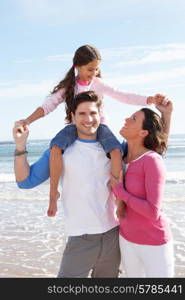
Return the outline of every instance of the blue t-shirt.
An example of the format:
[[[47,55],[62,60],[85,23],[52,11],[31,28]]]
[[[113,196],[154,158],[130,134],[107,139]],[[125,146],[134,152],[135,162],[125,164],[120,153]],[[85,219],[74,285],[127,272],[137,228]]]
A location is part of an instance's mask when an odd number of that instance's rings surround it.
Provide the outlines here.
[[[18,187],[22,189],[30,189],[35,187],[39,185],[45,181],[50,177],[50,170],[49,166],[50,156],[50,149],[47,149],[43,154],[40,159],[30,166],[30,173],[28,177],[24,180],[19,182],[17,182]],[[125,156],[126,155],[128,150],[128,146],[126,142],[124,140],[122,143],[122,147],[124,155]]]

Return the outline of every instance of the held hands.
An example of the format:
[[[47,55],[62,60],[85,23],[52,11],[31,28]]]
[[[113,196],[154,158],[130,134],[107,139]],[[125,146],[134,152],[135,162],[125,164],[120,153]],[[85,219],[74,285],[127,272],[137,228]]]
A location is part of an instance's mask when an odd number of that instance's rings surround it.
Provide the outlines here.
[[[30,125],[30,122],[26,119],[22,119],[16,122],[23,126]]]
[[[15,141],[17,149],[22,150],[24,150],[29,133],[29,129],[28,125],[22,126],[23,125],[19,122],[15,122],[13,130],[13,137]]]
[[[149,104],[162,105],[160,104],[166,105],[168,100],[165,95],[161,94],[157,94],[153,96],[149,96],[147,99],[147,104]]]
[[[153,104],[151,103],[155,104],[155,106],[160,112],[166,116],[171,114],[173,110],[173,105],[172,101],[168,99],[165,95],[159,94],[154,95],[156,96],[149,96],[147,99],[147,103],[149,104]]]
[[[156,107],[160,112],[164,114],[168,114],[170,115],[172,113],[173,109],[173,105],[172,101],[171,101],[167,99],[166,98],[167,102],[166,104],[161,103],[161,104],[156,105]]]
[[[120,183],[123,183],[123,170],[121,170],[118,178],[117,178],[111,174],[111,177],[110,182],[112,189],[116,184]]]

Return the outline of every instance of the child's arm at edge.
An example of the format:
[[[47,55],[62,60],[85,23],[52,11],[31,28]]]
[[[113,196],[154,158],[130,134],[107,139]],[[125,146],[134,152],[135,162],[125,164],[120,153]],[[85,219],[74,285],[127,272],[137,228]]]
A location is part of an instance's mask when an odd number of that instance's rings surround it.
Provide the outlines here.
[[[38,107],[32,114],[25,119],[25,121],[28,123],[26,124],[30,124],[39,119],[43,117],[44,117],[45,113],[44,115],[44,109],[42,107]]]

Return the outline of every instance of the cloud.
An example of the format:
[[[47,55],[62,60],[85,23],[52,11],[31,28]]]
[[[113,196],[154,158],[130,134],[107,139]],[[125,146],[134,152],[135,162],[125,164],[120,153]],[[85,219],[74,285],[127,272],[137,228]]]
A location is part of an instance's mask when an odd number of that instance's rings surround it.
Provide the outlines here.
[[[36,20],[41,22],[46,21],[52,24],[58,23],[65,24],[84,23],[84,21],[91,21],[95,22],[105,20],[111,21],[120,18],[124,22],[134,22],[139,18],[143,21],[153,19],[159,23],[162,19],[162,23],[167,17],[173,21],[178,17],[178,21],[184,18],[184,2],[179,0],[174,3],[174,0],[157,0],[153,1],[139,0],[116,0],[112,1],[102,0],[98,1],[88,0],[77,0],[79,1],[71,0],[14,0],[13,2],[17,4],[22,14],[27,18],[34,21]]]
[[[34,0],[17,0],[19,7],[23,13],[26,17],[34,19],[41,18],[48,18],[50,17],[59,15],[59,11],[62,9],[62,3],[64,6],[65,9],[65,0],[63,1],[53,0],[55,1],[43,0],[38,0],[40,1]]]
[[[13,63],[20,64],[29,64],[33,62],[33,59],[28,59],[30,58],[26,59],[19,59],[13,60]]]
[[[49,55],[45,57],[41,58],[26,58],[13,60],[13,63],[18,64],[29,64],[34,63],[51,62],[68,62],[72,62],[72,58],[74,54],[73,53],[69,54],[70,53],[63,53],[65,54],[61,54]]]
[[[118,16],[122,16],[126,9],[128,5],[121,0],[117,0],[116,6],[111,0],[107,5],[107,0],[102,0],[97,3],[90,0],[80,0],[76,1],[72,0],[38,0],[16,0],[19,7],[24,16],[30,19],[34,20],[43,21],[43,20],[50,21],[51,24],[59,23],[62,24],[78,22],[84,22],[84,20],[94,20],[98,18],[106,18]],[[134,4],[138,0],[130,0]]]
[[[185,60],[185,48],[183,49],[177,49],[169,50],[155,51],[150,53],[145,57],[139,61],[137,62],[140,64],[150,63],[161,62],[167,62],[181,60]]]
[[[108,78],[107,82],[112,85],[122,86],[129,85],[153,84],[158,82],[174,79],[182,78],[182,76],[185,76],[185,67],[180,67],[182,68],[176,68],[168,69],[164,71],[155,72],[151,72],[143,73],[136,75],[122,76],[116,77],[113,75]]]
[[[157,63],[161,63],[179,61],[184,61],[185,59],[185,43],[179,43],[175,44],[165,44],[154,46],[129,47],[127,48],[119,49],[115,50],[115,53],[118,53],[119,57],[123,59],[120,63],[116,63],[115,67],[118,67],[126,65],[133,65]],[[112,54],[113,56],[113,51]]]
[[[146,64],[159,62],[161,63],[177,61],[185,61],[185,43],[175,43],[177,44],[171,43],[173,44],[164,44],[152,46],[137,46],[123,47],[105,48],[99,49],[103,60],[106,64],[107,61],[115,61],[113,67],[120,67],[125,65]],[[68,62],[73,60],[74,53],[58,53],[60,54],[50,55],[42,58],[40,61],[55,62]],[[31,63],[39,59],[25,58],[24,59],[14,60],[12,63],[23,64]]]
[[[163,71],[142,73],[137,75],[131,75],[125,76],[127,75],[116,77],[114,73],[106,77],[107,79],[106,81],[112,86],[124,87],[140,85],[145,85],[145,88],[149,88],[149,86],[146,86],[147,84],[153,86],[162,82],[164,83],[164,86],[166,86],[166,82],[168,82],[168,87],[170,87],[169,81],[172,80],[173,83],[170,85],[174,86],[175,84],[174,80],[182,80],[182,77],[185,76],[185,66],[180,68],[174,68]],[[4,84],[5,87],[0,88],[0,99],[4,100],[8,98],[13,99],[17,98],[32,97],[38,96],[45,97],[52,89],[56,83],[54,80],[44,80],[38,83],[28,82],[14,82],[14,86],[12,86],[12,83],[5,83]],[[1,81],[1,87],[3,84]],[[183,86],[183,84],[180,85]]]
[[[72,54],[65,54],[51,55],[43,58],[44,61],[53,62],[61,61],[63,62],[67,62],[71,61],[74,54],[70,53]]]
[[[54,84],[55,84],[53,80],[49,80],[47,81],[42,81],[37,83],[29,82],[17,82],[17,84],[15,83],[13,87],[12,84],[13,83],[9,83],[9,87],[1,88],[0,89],[0,99],[4,100],[8,98],[13,99],[17,98],[21,98],[35,96],[46,96],[47,92],[49,95],[49,91],[53,88]],[[7,87],[8,83],[4,83],[5,87],[6,85]]]

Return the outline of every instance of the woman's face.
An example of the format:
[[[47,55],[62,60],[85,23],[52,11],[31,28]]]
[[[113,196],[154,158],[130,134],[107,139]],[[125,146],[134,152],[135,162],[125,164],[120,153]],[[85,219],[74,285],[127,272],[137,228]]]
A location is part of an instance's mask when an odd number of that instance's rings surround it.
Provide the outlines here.
[[[125,122],[122,128],[121,128],[119,133],[125,138],[128,139],[133,139],[139,137],[137,136],[141,136],[141,134],[143,131],[143,125],[144,117],[144,112],[140,111],[137,111],[128,118],[125,119]]]

